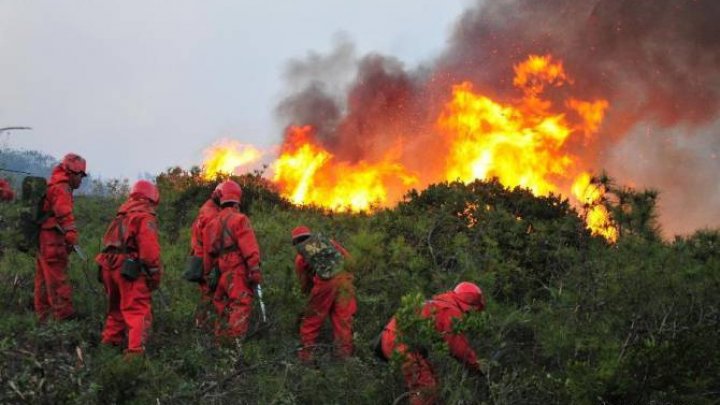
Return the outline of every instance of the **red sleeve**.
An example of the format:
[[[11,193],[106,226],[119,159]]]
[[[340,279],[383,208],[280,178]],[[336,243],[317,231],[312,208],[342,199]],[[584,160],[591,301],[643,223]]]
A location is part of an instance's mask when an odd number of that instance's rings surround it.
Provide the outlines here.
[[[203,242],[202,251],[204,273],[209,274],[217,259],[212,251],[213,244],[219,221],[218,216],[208,222],[202,231],[200,236]]]
[[[304,293],[308,293],[312,289],[313,281],[311,273],[309,266],[301,255],[297,254],[295,258],[295,269],[300,285],[301,291]]]
[[[14,199],[14,193],[11,186],[7,180],[1,179],[0,180],[0,200],[5,201],[10,201]]]
[[[2,190],[2,193],[0,197],[3,201],[12,201],[15,197],[15,195],[13,191],[11,190]]]
[[[143,262],[148,269],[155,269],[162,270],[162,266],[160,254],[160,248],[157,229],[157,222],[156,218],[149,216],[145,216],[140,219],[136,237],[136,239],[138,246],[138,252],[139,260]]]
[[[455,311],[445,310],[440,310],[436,316],[436,329],[441,332],[445,341],[447,342],[450,352],[454,357],[468,365],[477,365],[477,357],[464,334],[452,334],[453,323],[453,319],[458,319],[463,315],[452,313]]]
[[[66,185],[62,183],[58,185],[50,188],[47,195],[50,209],[52,212],[56,221],[65,232],[70,231],[75,231],[76,229],[75,221],[73,213],[73,200],[72,195],[69,189]]]
[[[346,258],[347,258],[351,255],[349,253],[341,244],[334,240],[331,240],[331,242],[336,249]]]
[[[260,253],[259,246],[249,219],[244,215],[240,215],[238,220],[233,222],[233,231],[235,235],[235,239],[242,257],[247,265],[248,270],[259,267],[260,263]]]

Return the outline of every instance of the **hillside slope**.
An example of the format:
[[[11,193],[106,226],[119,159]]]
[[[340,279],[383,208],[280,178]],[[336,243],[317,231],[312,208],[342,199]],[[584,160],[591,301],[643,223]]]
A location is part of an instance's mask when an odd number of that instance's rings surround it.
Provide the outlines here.
[[[522,189],[509,190],[494,182],[436,184],[421,192],[411,192],[398,207],[368,215],[336,214],[290,206],[259,176],[247,175],[237,179],[246,189],[242,209],[250,215],[262,250],[269,326],[253,319],[250,333],[242,348],[216,348],[211,337],[193,327],[193,315],[198,296],[196,287],[181,278],[188,249],[188,225],[213,186],[177,169],[158,177],[162,198],[159,215],[165,274],[161,291],[155,293],[153,329],[146,360],[123,362],[121,353],[98,345],[105,305],[95,266],[72,257],[70,271],[77,309],[88,317],[81,320],[38,326],[32,312],[34,259],[4,244],[0,270],[0,403],[69,403],[331,403],[386,404],[402,397],[404,390],[396,365],[376,361],[369,348],[370,342],[399,307],[408,313],[426,297],[451,288],[462,279],[479,283],[490,300],[487,309],[458,326],[466,330],[476,350],[489,368],[486,379],[469,375],[436,344],[431,356],[442,379],[442,396],[449,403],[477,404],[616,403],[717,403],[720,399],[720,248],[720,232],[702,231],[671,243],[629,235],[612,246],[586,232],[583,223],[567,202],[554,197],[539,198]],[[318,367],[305,367],[296,360],[298,317],[305,305],[292,269],[294,253],[289,242],[291,229],[301,223],[334,236],[352,252],[359,306],[355,324],[356,356],[344,363],[332,357],[328,327],[322,335]],[[100,237],[121,200],[117,198],[81,196],[75,200],[82,245],[91,258],[98,252]],[[6,235],[15,205],[0,206]],[[411,339],[426,339],[421,330]]]

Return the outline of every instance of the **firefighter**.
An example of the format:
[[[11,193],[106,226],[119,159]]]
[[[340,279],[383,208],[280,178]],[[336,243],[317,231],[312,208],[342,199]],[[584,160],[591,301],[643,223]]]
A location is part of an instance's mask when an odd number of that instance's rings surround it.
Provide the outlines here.
[[[338,243],[317,233],[313,234],[307,226],[298,226],[291,231],[292,242],[297,251],[295,259],[295,268],[300,284],[302,293],[309,294],[309,299],[300,323],[300,338],[302,346],[298,354],[300,360],[307,363],[313,361],[313,348],[325,319],[329,317],[332,325],[336,354],[341,358],[347,358],[353,354],[352,327],[353,317],[357,308],[352,274],[344,269],[344,259],[349,257],[347,250]]]
[[[76,317],[72,302],[72,289],[67,276],[69,254],[78,242],[78,234],[73,213],[73,190],[78,189],[86,175],[86,160],[75,153],[68,153],[53,170],[49,180],[46,193],[42,203],[42,217],[37,219],[40,225],[39,240],[39,248],[36,261],[36,273],[34,283],[34,305],[36,313],[42,323],[50,316],[57,320],[71,319]]]
[[[192,254],[191,261],[193,268],[197,266],[202,273],[202,278],[189,280],[198,283],[200,292],[200,301],[195,319],[196,326],[201,327],[207,327],[208,315],[212,313],[214,292],[209,287],[207,281],[207,274],[204,273],[202,263],[204,255],[203,244],[203,234],[206,226],[220,211],[220,188],[218,184],[211,196],[200,208],[197,216],[191,227],[191,248]],[[188,271],[194,273],[194,269]]]
[[[115,218],[108,228],[103,238],[103,251],[95,258],[100,268],[100,276],[107,295],[108,307],[105,327],[102,333],[102,344],[121,346],[127,334],[127,344],[126,355],[144,354],[146,340],[152,321],[152,297],[151,292],[159,287],[162,271],[155,210],[160,198],[157,187],[149,181],[139,180],[133,186],[128,200],[120,206]]]
[[[221,211],[206,225],[203,236],[204,254],[204,267],[210,289],[214,290],[213,301],[217,317],[215,332],[219,343],[237,341],[245,336],[248,329],[253,299],[253,289],[262,282],[262,273],[260,265],[260,250],[249,218],[238,211],[242,195],[242,189],[235,181],[227,180],[218,186],[220,195]]]
[[[451,355],[462,362],[471,371],[482,374],[481,366],[474,351],[470,346],[465,335],[453,333],[453,323],[461,319],[471,311],[482,311],[485,307],[485,299],[482,291],[475,283],[461,282],[451,291],[435,295],[432,299],[425,302],[420,313],[421,318],[431,318],[434,322],[435,329],[439,332],[448,345]],[[437,378],[429,361],[426,353],[419,351],[409,351],[408,347],[400,342],[398,338],[401,332],[398,328],[396,317],[393,317],[385,327],[380,337],[381,352],[385,359],[390,359],[394,352],[398,352],[404,358],[401,368],[406,385],[411,394],[410,403],[414,405],[419,404],[434,404],[437,399]]]
[[[6,179],[0,179],[0,201],[4,201],[6,202],[11,201],[14,199],[15,195],[14,191],[13,191],[9,181]]]

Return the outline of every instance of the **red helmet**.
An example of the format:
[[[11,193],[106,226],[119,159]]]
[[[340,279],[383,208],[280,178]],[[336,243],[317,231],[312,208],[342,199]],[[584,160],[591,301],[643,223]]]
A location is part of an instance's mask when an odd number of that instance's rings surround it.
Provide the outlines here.
[[[235,182],[231,180],[226,180],[218,185],[217,189],[215,190],[219,192],[221,204],[230,203],[240,203],[242,196],[242,190],[240,186]]]
[[[215,200],[219,200],[220,199],[221,191],[221,184],[223,183],[218,183],[213,191],[211,195],[211,198]]]
[[[86,163],[85,159],[78,155],[73,153],[67,153],[62,160],[60,166],[67,172],[77,174],[81,174],[82,176],[86,176]]]
[[[468,282],[461,282],[455,287],[453,291],[461,302],[468,306],[467,310],[474,308],[479,311],[481,311],[485,308],[486,302],[482,289],[474,283]]]
[[[159,204],[160,197],[159,192],[156,186],[152,183],[146,180],[138,180],[133,186],[131,190],[130,196],[134,198],[144,198],[150,201],[155,204]]]
[[[296,227],[291,231],[291,236],[293,241],[303,237],[310,236],[311,232],[308,226],[301,225]]]

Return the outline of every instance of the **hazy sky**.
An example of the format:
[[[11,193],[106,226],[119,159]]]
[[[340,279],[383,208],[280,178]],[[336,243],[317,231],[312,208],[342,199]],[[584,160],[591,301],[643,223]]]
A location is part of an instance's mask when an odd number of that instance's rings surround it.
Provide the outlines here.
[[[143,172],[156,173],[176,164],[186,167],[202,162],[202,150],[218,138],[229,137],[265,147],[278,143],[281,135],[272,111],[283,95],[283,73],[287,60],[304,57],[310,52],[329,52],[339,34],[353,40],[359,54],[375,51],[392,55],[411,66],[434,57],[443,48],[454,20],[471,1],[467,0],[385,0],[341,1],[323,0],[229,1],[168,1],[72,1],[0,0],[0,127],[21,125],[34,127],[32,131],[17,131],[2,137],[2,146],[37,150],[59,157],[71,150],[86,156],[91,173],[105,177],[134,177]]]

